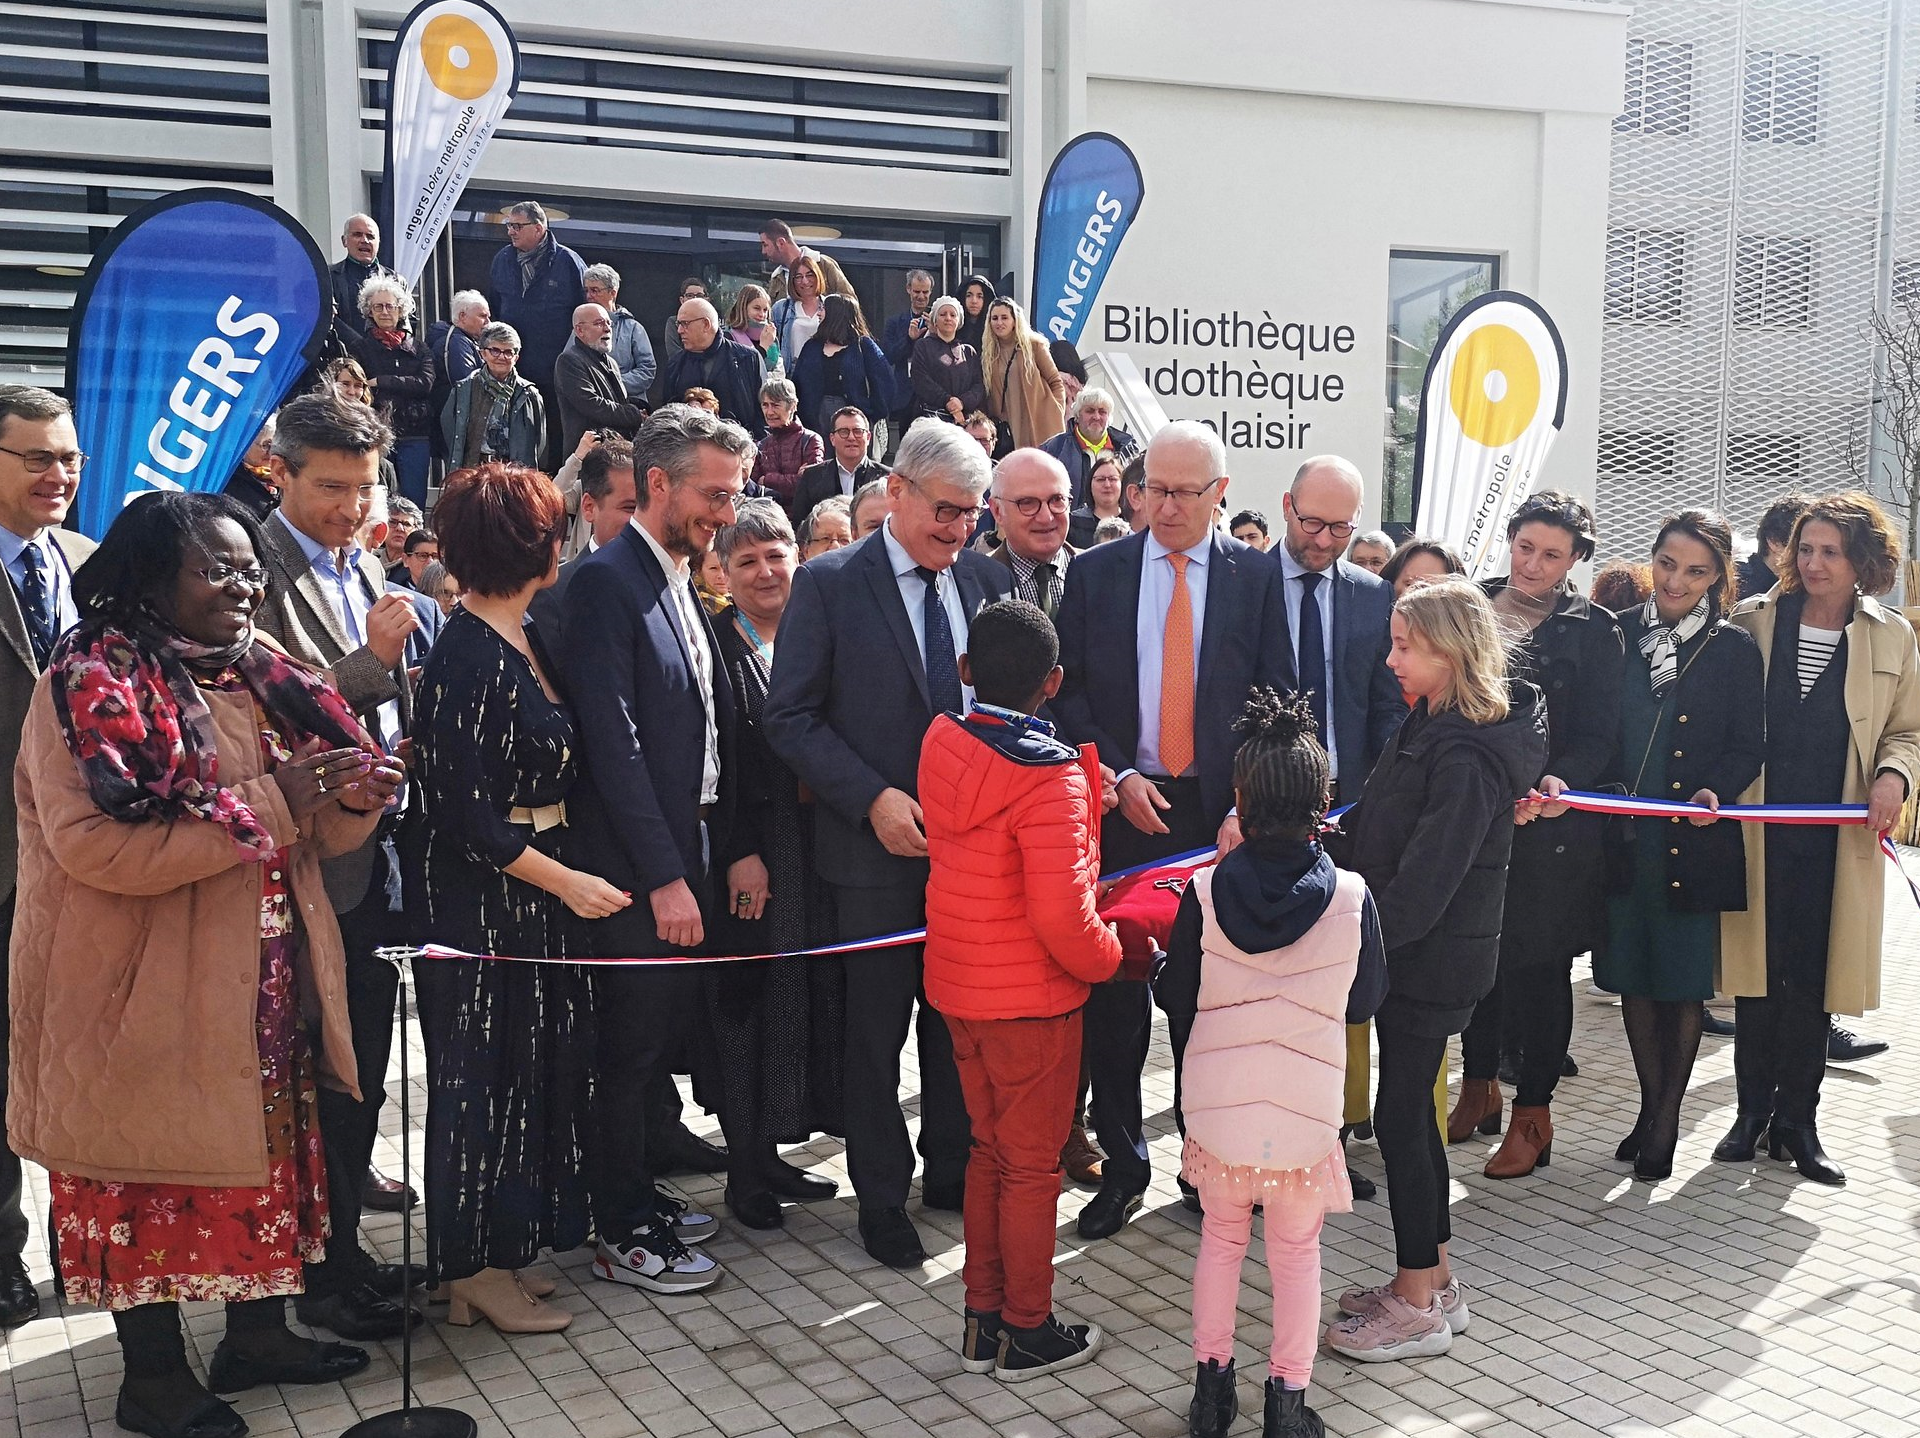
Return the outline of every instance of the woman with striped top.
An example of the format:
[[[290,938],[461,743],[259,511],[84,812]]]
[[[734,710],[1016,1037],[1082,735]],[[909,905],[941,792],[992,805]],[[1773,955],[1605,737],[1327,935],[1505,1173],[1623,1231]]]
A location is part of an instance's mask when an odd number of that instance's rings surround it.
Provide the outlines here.
[[[1920,771],[1920,655],[1906,618],[1872,598],[1893,588],[1900,554],[1890,522],[1870,495],[1852,491],[1815,500],[1796,523],[1777,589],[1739,605],[1733,620],[1753,635],[1766,661],[1766,767],[1743,802],[1867,805],[1866,826],[1768,824],[1748,842],[1748,907],[1722,916],[1721,989],[1737,998],[1736,1077],[1740,1114],[1713,1156],[1724,1162],[1750,1162],[1763,1135],[1774,1160],[1791,1156],[1802,1175],[1827,1185],[1844,1185],[1845,1173],[1823,1153],[1814,1120],[1825,1063],[1830,1015],[1878,1007],[1885,861],[1877,853],[1879,837],[1892,827]]]

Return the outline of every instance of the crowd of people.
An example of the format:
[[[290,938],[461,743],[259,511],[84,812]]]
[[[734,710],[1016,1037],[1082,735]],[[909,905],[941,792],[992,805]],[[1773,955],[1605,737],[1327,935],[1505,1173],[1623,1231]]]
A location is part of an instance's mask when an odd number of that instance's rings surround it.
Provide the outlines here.
[[[1810,1181],[1845,1183],[1814,1122],[1834,1021],[1878,1004],[1883,835],[1920,775],[1920,656],[1890,591],[1900,545],[1868,495],[1784,496],[1745,561],[1720,515],[1678,510],[1608,604],[1572,584],[1599,541],[1586,504],[1548,490],[1512,513],[1506,574],[1476,583],[1444,541],[1360,531],[1365,476],[1336,455],[1301,464],[1274,520],[1228,507],[1228,456],[1211,428],[1177,420],[1140,446],[983,277],[944,299],[916,272],[910,314],[875,342],[838,268],[773,221],[762,236],[774,283],[736,296],[725,327],[702,284],[685,285],[664,366],[618,298],[619,276],[558,244],[535,203],[513,206],[493,285],[415,340],[411,297],[373,261],[371,220],[354,217],[334,276],[346,349],[261,432],[224,494],[152,493],[129,503],[97,548],[63,526],[85,465],[67,402],[43,390],[0,386],[0,622],[9,639],[0,736],[16,754],[3,918],[11,942],[7,1152],[0,1170],[0,1321],[30,1319],[20,1159],[47,1167],[64,1295],[112,1310],[126,1361],[117,1418],[135,1432],[229,1438],[246,1424],[217,1394],[357,1372],[370,1340],[424,1321],[414,1290],[510,1333],[565,1329],[542,1257],[592,1242],[596,1276],[672,1298],[722,1279],[704,1245],[721,1227],[664,1183],[677,1170],[724,1172],[726,1216],[761,1231],[840,1186],[780,1151],[824,1134],[843,1139],[860,1243],[884,1265],[925,1262],[914,1202],[964,1217],[962,1365],[1014,1383],[1090,1360],[1102,1338],[1052,1305],[1054,1218],[1063,1177],[1090,1188],[1076,1232],[1107,1240],[1139,1210],[1152,1175],[1142,1084],[1156,1005],[1173,1039],[1181,1191],[1203,1226],[1194,1279],[1194,1435],[1224,1434],[1237,1413],[1234,1316],[1254,1211],[1262,1208],[1274,1306],[1264,1431],[1319,1433],[1305,1397],[1317,1345],[1359,1362],[1442,1354],[1470,1320],[1450,1254],[1448,1144],[1500,1133],[1485,1176],[1515,1180],[1552,1164],[1554,1090],[1569,1069],[1574,958],[1620,998],[1641,1101],[1617,1157],[1648,1183],[1670,1177],[1709,998],[1734,996],[1738,1116],[1714,1158],[1790,1157]],[[424,1266],[380,1264],[359,1241],[360,1211],[418,1201],[372,1167],[400,978],[380,948],[427,943],[463,953],[413,966],[428,1067]],[[1377,1138],[1395,1238],[1391,1279],[1345,1293],[1321,1330],[1319,1238],[1324,1215],[1375,1193],[1346,1144]],[[1761,826],[1717,819],[1724,803],[1865,804],[1866,826]],[[178,1303],[222,1299],[228,1326],[203,1385],[186,1360]],[[1602,818],[1566,799],[1595,789],[1691,805],[1684,817]],[[1109,892],[1099,875],[1199,854],[1183,887]],[[724,1148],[688,1130],[677,1074],[720,1123]],[[918,1138],[899,1099],[908,1039],[919,1057]],[[1446,1052],[1459,1033],[1465,1070],[1450,1108]]]

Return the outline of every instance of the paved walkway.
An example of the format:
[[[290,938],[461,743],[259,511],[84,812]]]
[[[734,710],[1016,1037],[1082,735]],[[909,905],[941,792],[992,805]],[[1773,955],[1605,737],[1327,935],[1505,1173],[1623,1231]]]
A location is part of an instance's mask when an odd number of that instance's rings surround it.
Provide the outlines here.
[[[1733,1113],[1732,1043],[1707,1038],[1685,1112],[1688,1128],[1671,1182],[1636,1186],[1610,1155],[1635,1113],[1636,1092],[1616,1006],[1580,997],[1574,1050],[1583,1072],[1561,1088],[1553,1168],[1531,1179],[1495,1184],[1477,1172],[1490,1140],[1455,1149],[1455,1264],[1471,1288],[1473,1327],[1446,1358],[1366,1367],[1322,1356],[1311,1394],[1331,1434],[1579,1438],[1594,1434],[1839,1438],[1920,1433],[1920,1269],[1913,1258],[1920,1198],[1920,918],[1903,886],[1889,894],[1887,1006],[1863,1027],[1898,1041],[1893,1052],[1856,1071],[1829,1072],[1821,1128],[1853,1180],[1841,1193],[1800,1182],[1787,1166],[1726,1167],[1707,1159]],[[514,1338],[433,1323],[415,1345],[417,1397],[471,1411],[486,1438],[806,1434],[813,1438],[960,1438],[1182,1434],[1192,1372],[1185,1304],[1198,1227],[1174,1193],[1169,1075],[1162,1043],[1149,1075],[1156,1181],[1145,1212],[1116,1239],[1082,1246],[1070,1229],[1082,1195],[1063,1194],[1057,1302],[1071,1316],[1101,1324],[1108,1344],[1094,1365],[1013,1388],[958,1371],[960,1217],[917,1213],[932,1257],[924,1272],[903,1275],[873,1264],[856,1242],[852,1199],[790,1212],[783,1234],[728,1231],[709,1246],[729,1276],[707,1293],[670,1301],[591,1279],[586,1249],[558,1257],[559,1301],[578,1315],[565,1335]],[[48,1303],[48,1316],[7,1337],[0,1415],[28,1438],[110,1434],[120,1360],[106,1314]],[[397,1345],[347,1385],[247,1393],[238,1400],[255,1434],[333,1438],[359,1417],[398,1405]],[[1384,1199],[1330,1220],[1325,1247],[1326,1288],[1377,1281],[1392,1253]],[[1242,1432],[1255,1432],[1266,1341],[1264,1270],[1250,1255],[1240,1329]],[[220,1335],[217,1309],[191,1311],[192,1342],[204,1361]],[[376,1216],[369,1236],[388,1258],[399,1257],[399,1218]],[[814,1145],[817,1166],[845,1182],[837,1143]],[[719,1207],[718,1179],[685,1185],[690,1198]],[[1356,1167],[1379,1178],[1378,1154],[1356,1144]],[[37,1233],[30,1254],[47,1296],[44,1246]],[[394,1114],[380,1161],[397,1172]]]

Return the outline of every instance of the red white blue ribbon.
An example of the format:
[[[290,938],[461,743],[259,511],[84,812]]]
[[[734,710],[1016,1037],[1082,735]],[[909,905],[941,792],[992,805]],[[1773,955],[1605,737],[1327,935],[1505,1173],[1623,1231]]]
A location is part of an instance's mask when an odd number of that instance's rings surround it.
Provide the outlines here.
[[[1782,804],[1726,805],[1715,811],[1691,803],[1568,789],[1556,801],[1578,810],[1635,817],[1688,818],[1713,812],[1721,819],[1743,822],[1777,824],[1865,825],[1867,806],[1856,804]],[[824,958],[922,943],[927,930],[920,928],[832,944],[773,953],[740,955],[564,956],[557,957],[481,955],[430,942],[419,947],[420,954],[427,958],[457,960],[491,959],[512,962],[552,963],[588,967],[617,966],[661,966],[753,962],[786,958]],[[1148,871],[1180,869],[1206,860],[1216,851],[1211,845],[1104,875],[1100,882],[1106,885]],[[1891,839],[1883,833],[1878,844],[1920,904],[1920,886],[1907,874]],[[1329,812],[1328,819],[1337,819],[1350,805]]]

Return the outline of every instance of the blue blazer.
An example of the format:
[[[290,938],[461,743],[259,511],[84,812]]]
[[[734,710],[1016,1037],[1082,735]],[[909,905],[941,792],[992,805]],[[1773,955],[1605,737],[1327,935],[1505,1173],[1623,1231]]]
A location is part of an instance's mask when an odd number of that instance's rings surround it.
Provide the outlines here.
[[[677,879],[685,879],[712,921],[699,809],[705,730],[704,712],[678,610],[669,594],[664,571],[645,540],[629,526],[616,541],[569,564],[561,665],[573,703],[582,776],[567,799],[570,839],[582,865],[633,895],[633,905],[608,919],[582,922],[590,952],[602,956],[670,953],[658,936],[647,895]],[[734,793],[735,707],[730,681],[704,610],[699,617],[714,661],[712,678],[721,767],[719,799],[706,820],[710,853],[725,853]]]
[[[841,351],[842,377],[847,402],[860,408],[870,421],[876,423],[892,411],[895,400],[892,371],[877,343],[867,336]],[[802,424],[825,423],[825,418],[818,415],[818,408],[825,395],[825,353],[817,335],[809,340],[793,363],[792,378],[798,394]]]
[[[761,722],[768,743],[816,795],[816,869],[830,883],[869,887],[924,887],[928,862],[889,854],[872,831],[866,812],[882,791],[892,787],[916,796],[921,741],[934,718],[923,660],[879,531],[864,540],[809,561],[795,573]],[[962,550],[953,570],[968,621],[986,604],[1011,593],[1010,569],[972,550]]]
[[[1385,663],[1390,647],[1390,620],[1394,599],[1392,586],[1360,567],[1343,559],[1336,561],[1333,592],[1334,708],[1331,716],[1339,769],[1335,803],[1344,804],[1357,800],[1375,763],[1391,742],[1408,711],[1397,682]]]
[[[1233,806],[1232,768],[1239,741],[1232,728],[1255,684],[1291,693],[1296,684],[1279,564],[1261,552],[1216,529],[1209,566],[1195,700],[1195,758],[1207,824],[1218,826]],[[1067,741],[1096,744],[1101,762],[1118,774],[1135,767],[1139,738],[1139,663],[1136,626],[1146,543],[1146,531],[1082,552],[1069,564],[1057,620],[1064,680],[1052,707]],[[1128,822],[1115,809],[1107,822]]]

